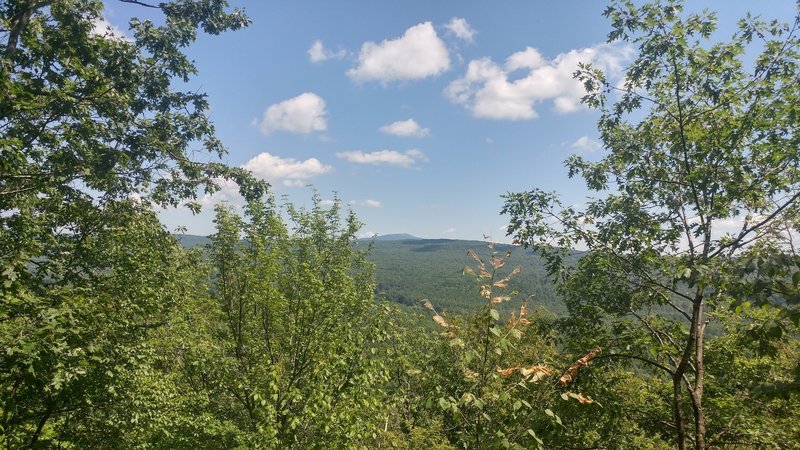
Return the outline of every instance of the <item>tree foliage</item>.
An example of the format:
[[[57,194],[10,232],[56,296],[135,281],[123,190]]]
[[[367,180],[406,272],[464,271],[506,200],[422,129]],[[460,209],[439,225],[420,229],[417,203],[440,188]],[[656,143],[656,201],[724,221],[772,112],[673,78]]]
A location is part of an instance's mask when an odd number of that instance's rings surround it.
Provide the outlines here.
[[[92,409],[101,411],[120,372],[132,368],[145,352],[141,345],[148,331],[163,322],[180,294],[181,252],[153,214],[151,204],[173,204],[194,198],[200,186],[212,191],[214,177],[226,176],[238,180],[248,195],[258,196],[265,188],[239,169],[194,161],[189,157],[196,149],[218,156],[224,151],[205,115],[208,105],[204,94],[178,91],[173,87],[196,71],[182,50],[195,39],[198,29],[213,34],[246,26],[249,20],[239,11],[226,12],[226,2],[205,0],[159,3],[165,24],[132,20],[129,38],[98,29],[103,5],[99,0],[52,1],[14,0],[0,5],[2,45],[0,51],[0,267],[2,275],[0,318],[0,429],[6,445],[17,446],[60,441],[81,429],[76,423]]]
[[[800,261],[794,244],[800,229],[798,170],[798,19],[788,25],[747,16],[729,41],[712,42],[716,24],[713,13],[683,14],[681,2],[615,3],[605,12],[613,24],[609,38],[639,47],[621,85],[587,65],[576,72],[587,88],[586,103],[601,110],[598,128],[607,152],[599,161],[570,157],[566,167],[599,194],[583,209],[562,206],[556,194],[536,190],[507,195],[505,208],[517,241],[535,250],[536,267],[512,268],[510,248],[491,245],[488,258],[468,250],[476,291],[454,287],[439,274],[452,269],[433,257],[416,269],[436,268],[423,276],[406,269],[394,279],[412,280],[434,300],[422,302],[428,319],[407,308],[391,308],[374,297],[394,292],[390,283],[376,291],[375,268],[365,257],[371,247],[357,241],[358,220],[335,204],[326,209],[316,195],[310,210],[278,203],[244,170],[196,160],[195,152],[214,158],[225,152],[208,118],[205,95],[179,89],[196,71],[183,52],[200,32],[216,34],[248,25],[248,17],[219,0],[125,1],[159,15],[164,23],[133,19],[126,37],[102,28],[101,0],[10,0],[0,6],[0,328],[0,446],[11,448],[627,448],[790,447],[800,440],[800,307]],[[214,190],[220,177],[235,180],[246,200],[243,209],[221,204],[216,210],[216,232],[205,249],[184,250],[159,222],[154,207],[181,204],[196,210],[196,195]],[[543,261],[571,315],[558,318],[538,307],[552,299],[552,287],[541,285],[539,261]],[[442,243],[423,241],[415,251],[423,253]],[[394,252],[395,264],[411,261]]]
[[[638,54],[627,70],[621,87],[590,66],[582,66],[576,75],[587,87],[584,103],[601,111],[598,129],[607,154],[596,163],[574,155],[566,163],[570,176],[578,176],[601,197],[588,199],[585,209],[563,206],[555,194],[537,190],[507,195],[504,212],[510,215],[510,229],[518,241],[543,253],[572,313],[575,327],[621,358],[642,361],[671,380],[674,439],[680,449],[691,440],[698,449],[727,443],[720,431],[733,417],[711,417],[706,411],[719,393],[705,388],[713,367],[708,367],[706,332],[713,333],[729,315],[775,339],[799,325],[797,287],[798,256],[794,244],[799,229],[800,181],[798,143],[798,17],[792,23],[766,22],[750,15],[739,22],[738,31],[727,41],[713,43],[717,17],[712,13],[684,14],[681,1],[652,2],[641,6],[622,0],[605,10],[613,25],[608,39],[638,46]],[[747,304],[780,311],[765,322],[737,313],[736,307]],[[565,251],[576,246],[588,248],[587,254],[574,265],[566,264]],[[660,311],[673,309],[680,320],[665,320]],[[752,65],[743,61],[750,54],[756,54]]]
[[[279,211],[270,204],[252,203],[248,205],[244,223],[224,207],[217,208],[217,233],[212,237],[211,258],[214,269],[212,293],[219,303],[220,316],[225,325],[218,336],[225,363],[218,374],[210,375],[205,388],[222,385],[231,407],[239,411],[238,426],[243,430],[257,430],[248,437],[251,446],[261,442],[275,448],[310,448],[325,442],[334,446],[346,446],[372,439],[378,407],[375,387],[387,376],[370,356],[382,335],[375,322],[379,316],[373,303],[374,271],[362,253],[354,250],[356,232],[361,226],[352,214],[340,225],[338,205],[324,211],[317,200],[311,211],[298,210],[290,206],[287,211],[294,227],[287,229],[280,218]],[[209,361],[198,370],[207,370],[214,361]]]
[[[431,311],[433,320],[442,331],[429,339],[442,342],[437,347],[446,363],[439,366],[439,372],[432,374],[417,371],[413,373],[418,382],[428,382],[426,391],[435,393],[436,409],[450,442],[462,448],[541,448],[556,441],[544,442],[543,435],[558,436],[565,423],[553,410],[571,402],[586,405],[594,403],[592,399],[570,389],[582,368],[598,355],[601,350],[595,349],[564,369],[559,368],[565,361],[557,354],[553,332],[548,330],[549,320],[540,308],[530,312],[527,300],[515,311],[501,315],[500,306],[512,300],[518,293],[509,289],[511,281],[523,272],[523,267],[506,268],[506,264],[513,260],[511,250],[499,251],[490,243],[490,255],[483,259],[472,249],[466,254],[474,265],[464,270],[465,274],[474,278],[478,285],[476,292],[484,303],[466,316],[440,315],[430,300],[423,300],[423,306]]]

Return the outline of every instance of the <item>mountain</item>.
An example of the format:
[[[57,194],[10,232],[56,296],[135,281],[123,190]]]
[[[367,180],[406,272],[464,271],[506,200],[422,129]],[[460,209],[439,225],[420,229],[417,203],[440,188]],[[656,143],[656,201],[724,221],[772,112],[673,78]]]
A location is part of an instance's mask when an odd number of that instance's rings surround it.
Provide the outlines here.
[[[467,250],[473,250],[488,264],[490,253],[486,242],[478,241],[443,239],[423,239],[407,234],[392,234],[372,239],[361,239],[356,245],[362,249],[371,248],[367,258],[376,265],[376,298],[417,308],[421,299],[428,298],[438,311],[461,314],[467,312],[484,303],[485,299],[479,295],[479,285],[472,277],[463,275],[464,267],[475,267],[475,262],[467,256]],[[545,272],[541,258],[530,251],[504,244],[496,244],[494,250],[500,254],[511,253],[501,276],[520,265],[523,271],[511,281],[506,292],[519,292],[510,302],[502,304],[500,309],[517,308],[527,297],[529,307],[543,306],[553,313],[563,315],[566,310]],[[208,237],[180,234],[175,236],[187,249],[211,243]]]
[[[467,250],[473,250],[488,265],[490,251],[487,247],[487,242],[477,241],[442,239],[416,239],[395,241],[374,241],[368,259],[376,264],[377,297],[409,306],[418,306],[421,299],[428,298],[439,311],[445,310],[451,313],[465,313],[486,301],[479,294],[479,285],[472,277],[462,274],[465,267],[475,267],[475,262],[467,256]],[[520,265],[524,271],[511,280],[506,293],[519,292],[510,303],[502,304],[503,308],[517,308],[528,297],[529,307],[543,306],[552,312],[561,315],[567,311],[556,293],[553,285],[546,275],[542,259],[530,251],[504,244],[496,244],[494,249],[501,255],[510,250],[511,256],[501,272],[501,276]],[[369,245],[369,241],[359,241],[364,248]]]
[[[174,234],[175,238],[182,244],[184,248],[192,248],[206,245],[211,242],[210,238],[205,236],[192,235],[188,234]]]
[[[378,235],[373,238],[364,239],[367,240],[373,239],[377,241],[390,241],[413,240],[420,240],[421,238],[405,233],[398,233],[396,234]]]

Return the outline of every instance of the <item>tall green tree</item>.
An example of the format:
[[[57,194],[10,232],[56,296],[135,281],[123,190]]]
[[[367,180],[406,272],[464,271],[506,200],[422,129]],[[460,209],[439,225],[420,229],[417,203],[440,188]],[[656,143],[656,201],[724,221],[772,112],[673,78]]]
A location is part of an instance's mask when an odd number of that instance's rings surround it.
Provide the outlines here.
[[[575,74],[587,87],[586,104],[601,111],[598,129],[606,154],[598,163],[573,155],[566,163],[570,176],[580,176],[598,197],[588,199],[583,209],[562,205],[557,194],[538,190],[508,194],[503,212],[510,215],[510,232],[519,242],[543,253],[572,314],[571,327],[605,346],[606,357],[642,362],[670,379],[674,441],[681,450],[692,442],[697,450],[726,443],[722,416],[709,423],[706,385],[709,379],[707,331],[720,330],[720,318],[737,314],[736,306],[751,304],[778,311],[760,323],[740,314],[741,324],[766,337],[785,337],[798,322],[798,258],[794,241],[800,228],[799,120],[800,116],[798,16],[790,23],[766,22],[749,15],[740,21],[736,32],[727,40],[715,43],[716,16],[712,13],[685,14],[681,1],[656,1],[641,5],[619,0],[605,11],[613,27],[608,39],[637,46],[638,52],[620,84],[607,80],[602,72],[585,65]],[[587,251],[576,264],[568,264],[569,249],[582,246]],[[751,395],[741,385],[740,395]]]
[[[218,407],[209,410],[208,414],[219,415],[234,423],[240,432],[239,444],[249,447],[287,448],[349,447],[370,446],[383,422],[382,387],[388,378],[381,355],[385,353],[383,322],[384,315],[374,302],[374,267],[366,261],[364,252],[355,249],[355,235],[361,225],[351,212],[343,222],[338,203],[329,209],[322,208],[317,197],[313,209],[278,208],[271,202],[250,202],[241,218],[225,205],[217,207],[216,230],[208,252],[213,270],[210,293],[217,307],[206,311],[209,320],[218,322],[204,338],[219,350],[208,359],[182,368],[195,384],[214,397]],[[289,217],[289,226],[283,222],[282,213]]]
[[[259,196],[266,186],[252,182],[245,172],[216,163],[198,163],[190,157],[194,151],[217,156],[225,152],[205,114],[209,106],[203,94],[175,89],[195,73],[195,68],[182,52],[200,32],[215,34],[244,27],[249,19],[239,10],[228,11],[224,0],[184,0],[151,4],[145,1],[129,1],[161,15],[163,24],[133,19],[124,38],[101,28],[103,2],[96,0],[9,0],[0,6],[0,239],[0,441],[9,446],[37,446],[45,439],[65,443],[85,413],[113,400],[108,394],[121,372],[134,366],[148,330],[159,327],[179,292],[179,250],[152,213],[151,204],[173,205],[194,199],[200,189],[213,190],[215,177],[235,178],[248,195]]]

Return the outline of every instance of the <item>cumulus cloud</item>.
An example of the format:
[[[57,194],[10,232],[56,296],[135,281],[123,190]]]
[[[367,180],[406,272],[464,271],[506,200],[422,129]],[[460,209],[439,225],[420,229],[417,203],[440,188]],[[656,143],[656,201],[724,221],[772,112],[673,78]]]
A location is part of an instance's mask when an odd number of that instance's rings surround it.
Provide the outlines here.
[[[478,32],[473,28],[470,25],[465,19],[461,18],[454,18],[444,26],[458,38],[467,42],[474,42],[474,37]]]
[[[439,74],[451,67],[448,50],[430,22],[424,22],[407,29],[402,37],[391,40],[385,40],[379,44],[372,42],[365,42],[360,49],[358,66],[348,71],[348,76],[357,81],[379,81],[384,83],[394,81],[421,79]]]
[[[359,151],[350,151],[337,153],[337,157],[353,163],[361,164],[384,165],[392,165],[407,168],[411,167],[419,161],[428,161],[427,156],[419,150],[413,149],[403,153],[392,150],[384,150],[367,153]]]
[[[421,127],[413,118],[403,121],[397,121],[381,127],[380,131],[387,134],[406,137],[423,137],[428,136],[430,132],[429,129]]]
[[[573,112],[581,108],[580,98],[585,94],[583,85],[572,77],[580,62],[589,63],[605,71],[608,79],[620,78],[624,62],[631,58],[633,51],[632,47],[606,43],[558,54],[552,61],[545,58],[537,49],[529,47],[510,56],[502,66],[487,58],[470,61],[464,76],[450,83],[445,90],[446,96],[452,101],[465,107],[476,117],[494,119],[519,120],[537,118],[538,114],[534,107],[541,102],[551,101],[556,111],[560,113]],[[525,73],[518,77],[520,71]]]
[[[306,134],[316,131],[323,131],[327,129],[325,101],[315,93],[307,92],[298,96],[270,106],[266,109],[260,122],[256,124],[262,133],[266,134],[276,131],[285,131],[302,134]]]
[[[379,234],[373,231],[365,231],[358,235],[359,238],[363,239],[367,239],[375,237]]]
[[[603,147],[598,141],[587,136],[582,136],[570,145],[570,148],[580,151],[587,152],[593,152]]]
[[[332,166],[326,165],[322,163],[316,158],[310,158],[303,161],[299,161],[292,158],[282,158],[266,152],[263,152],[246,162],[242,167],[252,172],[255,177],[269,182],[274,185],[293,186],[304,186],[312,178],[329,172],[333,170]]]
[[[454,228],[450,228],[442,231],[443,234],[448,235],[455,233],[457,230]]]
[[[325,48],[321,40],[316,40],[308,50],[310,61],[315,63],[333,59],[343,59],[348,53],[343,49],[341,49],[334,51]]]
[[[100,16],[92,21],[92,28],[89,33],[93,36],[97,36],[120,41],[131,41],[131,39],[119,28],[113,25],[104,17]]]
[[[203,206],[207,206],[224,202],[234,203],[241,203],[243,200],[239,193],[239,188],[238,184],[231,180],[219,179],[214,179],[215,182],[220,189],[212,194],[206,194],[197,200]]]
[[[317,158],[311,158],[301,161],[290,158],[282,158],[263,151],[245,163],[241,167],[249,171],[257,178],[269,182],[272,186],[281,187],[301,187],[307,185],[311,179],[332,171],[334,167],[321,163]],[[240,204],[243,200],[239,193],[239,187],[234,181],[222,179],[214,179],[220,189],[216,193],[204,195],[199,201],[202,205],[210,205],[222,202],[228,202],[234,204]],[[334,204],[333,200],[324,200],[320,203],[325,206]]]

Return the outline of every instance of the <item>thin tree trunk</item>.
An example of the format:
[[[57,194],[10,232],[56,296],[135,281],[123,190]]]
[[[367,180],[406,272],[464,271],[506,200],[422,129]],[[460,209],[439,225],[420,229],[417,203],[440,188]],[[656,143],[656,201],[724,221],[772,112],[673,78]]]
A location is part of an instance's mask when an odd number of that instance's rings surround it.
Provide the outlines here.
[[[692,394],[695,425],[696,431],[695,446],[696,450],[705,450],[706,446],[705,439],[705,417],[702,403],[704,384],[704,348],[704,336],[705,324],[703,319],[704,315],[704,306],[701,298],[698,307],[699,311],[698,320],[695,325],[696,329],[695,334],[695,364],[696,368],[695,375],[695,385]]]
[[[682,381],[679,376],[678,378],[673,378],[673,397],[672,401],[674,421],[677,433],[677,445],[679,450],[686,450],[686,429],[682,409]]]
[[[702,353],[702,334],[698,338],[698,333],[702,330],[703,306],[704,296],[702,291],[698,290],[695,294],[692,311],[692,315],[689,325],[689,335],[684,349],[673,376],[673,414],[675,418],[679,450],[684,450],[686,446],[686,429],[682,411],[682,393],[681,384],[692,359],[698,355],[698,342]],[[696,397],[697,389],[689,387],[689,396],[692,402],[696,426],[700,417],[704,427],[702,405]],[[705,449],[705,442],[695,439],[696,449]],[[702,386],[702,371],[695,370],[695,381],[700,380]],[[699,393],[702,397],[702,387]]]
[[[54,404],[50,403],[41,418],[33,435],[29,444],[29,448],[34,448],[37,443],[42,430],[44,426],[49,419],[52,412],[54,408]]]

